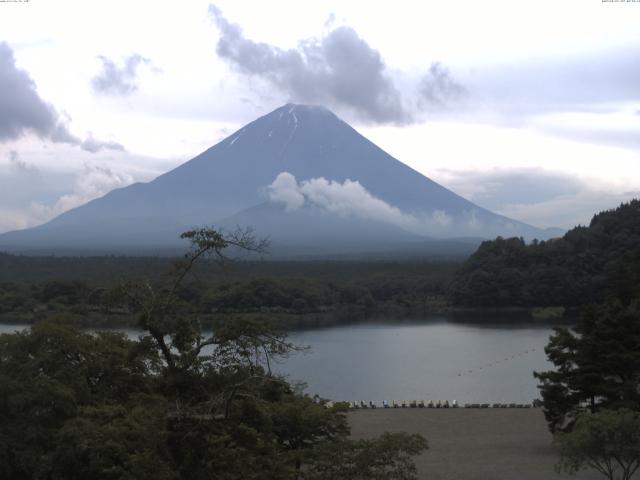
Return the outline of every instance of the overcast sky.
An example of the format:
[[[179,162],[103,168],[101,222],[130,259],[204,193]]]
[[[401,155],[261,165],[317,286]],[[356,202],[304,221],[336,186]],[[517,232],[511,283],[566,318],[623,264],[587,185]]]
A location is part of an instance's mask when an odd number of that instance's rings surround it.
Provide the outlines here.
[[[198,154],[248,122],[289,101],[325,105],[399,160],[482,206],[540,227],[567,227],[588,222],[594,212],[613,207],[640,194],[640,3],[593,0],[365,2],[359,1],[194,1],[185,2],[32,0],[26,3],[0,2],[0,232],[39,224],[66,210],[134,181],[147,181]]]

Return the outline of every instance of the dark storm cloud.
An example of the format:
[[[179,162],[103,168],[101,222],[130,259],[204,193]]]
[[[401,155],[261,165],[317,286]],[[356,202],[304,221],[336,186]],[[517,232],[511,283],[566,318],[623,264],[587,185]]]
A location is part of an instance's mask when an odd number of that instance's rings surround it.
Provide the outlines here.
[[[373,122],[403,124],[411,122],[413,115],[403,104],[402,98],[388,72],[379,52],[368,45],[353,29],[344,26],[336,28],[321,38],[309,39],[299,43],[298,48],[285,50],[272,45],[247,39],[238,25],[230,23],[216,6],[210,5],[209,11],[215,21],[220,33],[216,51],[219,56],[228,62],[239,72],[246,75],[260,77],[286,94],[295,102],[314,103],[347,107],[363,119]]]
[[[84,150],[94,153],[103,149],[124,150],[123,146],[115,142],[104,142],[94,139],[90,134],[87,139],[83,140],[71,134],[68,129],[67,125],[70,119],[61,117],[53,106],[43,100],[38,94],[35,83],[30,77],[27,71],[17,68],[13,52],[6,42],[0,42],[0,142],[15,140],[30,132],[43,139],[58,143],[65,143],[78,146]],[[21,160],[17,157],[10,159],[14,165]]]
[[[462,99],[467,93],[466,89],[453,78],[449,70],[439,62],[435,62],[430,67],[428,73],[423,76],[420,82],[419,91],[420,95],[419,106],[424,109],[431,110],[438,110],[446,108],[452,103]]]
[[[133,93],[138,90],[137,76],[139,67],[143,65],[151,65],[151,60],[138,54],[133,54],[123,60],[122,64],[118,65],[112,60],[104,56],[97,57],[102,63],[102,69],[100,73],[91,79],[91,84],[95,92],[100,94],[125,96]]]
[[[42,138],[47,138],[55,142],[70,143],[76,143],[77,139],[70,134],[66,126],[52,106],[41,99],[36,89],[36,85],[25,70],[17,68],[12,50],[7,43],[0,41],[0,142],[17,139],[30,131]]]

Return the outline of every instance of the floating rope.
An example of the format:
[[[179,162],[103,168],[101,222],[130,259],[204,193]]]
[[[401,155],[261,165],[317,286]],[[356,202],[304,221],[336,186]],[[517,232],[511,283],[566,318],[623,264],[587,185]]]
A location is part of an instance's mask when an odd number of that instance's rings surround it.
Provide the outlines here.
[[[503,363],[531,353],[535,351],[535,348],[530,348],[530,349],[515,353],[510,356],[508,356],[501,360],[497,360],[493,362],[479,366],[474,369],[469,369],[465,371],[459,372],[457,375],[458,377],[463,376],[468,374],[472,374],[477,371],[480,371],[484,369],[488,369],[499,365]]]

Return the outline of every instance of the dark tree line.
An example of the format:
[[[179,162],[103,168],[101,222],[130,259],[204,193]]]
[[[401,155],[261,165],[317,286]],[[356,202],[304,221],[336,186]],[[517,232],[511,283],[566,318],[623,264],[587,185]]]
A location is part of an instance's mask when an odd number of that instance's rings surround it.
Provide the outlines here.
[[[285,327],[363,320],[374,316],[401,317],[421,315],[443,308],[447,285],[456,266],[452,264],[426,263],[418,265],[406,263],[343,263],[301,262],[296,264],[268,262],[260,263],[236,262],[231,270],[204,259],[193,267],[193,273],[174,292],[183,309],[211,317],[229,314],[251,314],[268,315]],[[31,323],[54,313],[73,314],[87,326],[134,325],[136,320],[117,292],[122,280],[139,281],[143,278],[140,262],[118,281],[107,275],[104,279],[94,276],[95,265],[101,265],[105,258],[77,258],[78,264],[87,266],[83,271],[74,270],[76,277],[32,281],[33,274],[52,262],[51,258],[20,259],[32,272],[0,283],[0,319],[13,322]],[[155,273],[158,264],[151,262],[150,281],[157,286],[162,283],[163,273]],[[58,259],[63,271],[68,259]],[[164,259],[155,259],[161,266],[166,264]],[[254,267],[261,275],[251,271]]]
[[[579,226],[566,233],[562,238],[528,244],[518,238],[500,239],[484,242],[456,273],[449,289],[449,295],[455,305],[466,306],[521,306],[526,307],[559,305],[571,307],[603,302],[612,297],[627,303],[640,293],[640,200],[634,200],[613,210],[602,212],[594,216],[588,227]]]

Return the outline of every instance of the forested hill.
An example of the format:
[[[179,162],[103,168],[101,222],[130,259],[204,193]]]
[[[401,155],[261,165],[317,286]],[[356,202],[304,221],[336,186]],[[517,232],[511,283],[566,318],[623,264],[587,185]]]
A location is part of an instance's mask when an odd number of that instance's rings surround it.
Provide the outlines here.
[[[615,297],[625,302],[640,295],[640,200],[636,199],[613,210],[602,212],[594,216],[588,227],[579,226],[569,231],[561,238],[527,244],[520,238],[502,239],[483,242],[477,251],[467,260],[456,274],[449,288],[449,294],[454,304],[460,306],[548,306],[552,305],[575,306],[600,302],[608,298]]]

